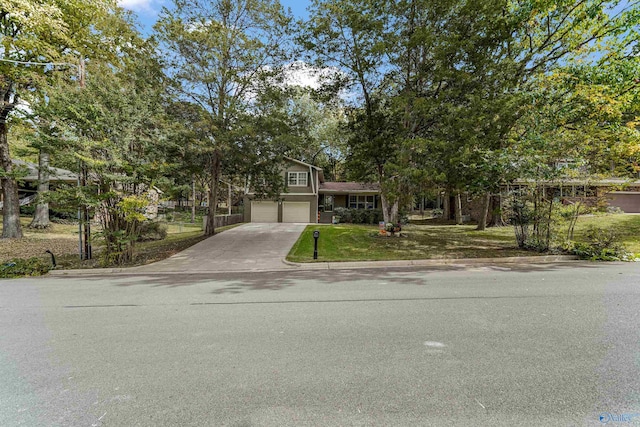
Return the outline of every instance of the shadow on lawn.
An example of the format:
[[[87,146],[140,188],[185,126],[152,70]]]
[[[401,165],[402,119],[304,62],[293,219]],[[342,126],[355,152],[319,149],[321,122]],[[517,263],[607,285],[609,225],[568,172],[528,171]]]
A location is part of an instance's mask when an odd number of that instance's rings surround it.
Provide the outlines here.
[[[238,272],[177,275],[150,274],[142,276],[138,275],[117,274],[104,278],[117,287],[142,286],[174,288],[202,284],[209,284],[213,287],[211,294],[217,295],[228,294],[238,294],[254,291],[276,291],[285,289],[307,281],[314,281],[326,284],[381,281],[391,284],[422,286],[433,284],[431,274],[442,272],[476,272],[515,273],[548,272],[566,270],[577,268],[604,268],[604,264],[580,262],[565,263],[533,264],[524,265],[512,264],[487,264],[483,266],[453,265],[422,267],[328,270],[303,271],[259,272],[238,273]]]

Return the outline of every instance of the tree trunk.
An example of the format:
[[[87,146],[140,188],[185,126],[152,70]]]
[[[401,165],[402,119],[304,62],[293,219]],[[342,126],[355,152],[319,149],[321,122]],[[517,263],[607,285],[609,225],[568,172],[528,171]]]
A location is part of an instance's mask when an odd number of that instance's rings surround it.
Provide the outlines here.
[[[491,205],[492,217],[491,226],[503,226],[505,223],[502,217],[503,212],[502,211],[502,194],[497,194],[492,197],[492,201]]]
[[[455,207],[454,205],[455,211],[455,219],[456,225],[462,225],[463,223],[462,219],[462,215],[461,196],[459,192],[455,196]]]
[[[192,186],[192,206],[191,219],[191,223],[195,223],[196,211],[196,185],[195,176],[193,177]]]
[[[477,229],[479,231],[485,231],[486,227],[488,215],[491,199],[491,193],[487,192],[484,196],[481,214],[478,224]]]
[[[49,175],[49,161],[50,157],[49,153],[41,150],[39,155],[38,188],[38,194],[37,203],[32,221],[28,228],[44,229],[50,227],[49,206],[47,200],[50,184]]]
[[[210,166],[211,181],[209,191],[209,206],[206,226],[205,231],[205,236],[211,236],[215,234],[215,219],[218,197],[218,182],[220,177],[221,167],[221,160],[219,154],[215,153],[213,156]]]
[[[386,223],[391,223],[395,224],[398,222],[398,218],[399,202],[396,200],[393,204],[389,204],[389,200],[384,192],[381,192],[380,199],[381,199],[383,218]]]
[[[451,215],[450,193],[450,192],[448,190],[444,192],[443,207],[443,213],[442,218],[447,221],[450,219]]]
[[[21,238],[22,234],[19,211],[20,207],[19,205],[18,186],[16,180],[10,176],[6,176],[1,179],[3,196],[3,225],[2,238]],[[8,141],[8,127],[6,123],[6,117],[0,117],[0,165],[6,175],[10,175],[13,168],[10,155]]]

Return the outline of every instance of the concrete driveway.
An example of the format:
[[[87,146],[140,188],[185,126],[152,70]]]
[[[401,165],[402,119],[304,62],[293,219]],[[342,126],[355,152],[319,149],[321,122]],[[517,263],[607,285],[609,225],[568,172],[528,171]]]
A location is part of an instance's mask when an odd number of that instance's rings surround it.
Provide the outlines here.
[[[258,270],[280,270],[286,268],[295,268],[281,262],[305,228],[307,224],[276,223],[248,223],[213,236],[165,260],[133,269],[137,272],[159,273],[166,272],[230,272]]]

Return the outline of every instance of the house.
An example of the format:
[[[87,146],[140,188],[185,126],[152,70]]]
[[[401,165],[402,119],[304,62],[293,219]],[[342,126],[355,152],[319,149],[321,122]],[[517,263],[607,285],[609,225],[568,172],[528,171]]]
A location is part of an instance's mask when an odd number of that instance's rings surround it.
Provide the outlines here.
[[[38,173],[39,165],[18,159],[12,159],[13,167],[24,169],[25,175],[20,177],[18,180],[19,183],[23,183],[26,185],[20,186],[20,192],[25,192],[25,193],[37,191],[37,185],[39,177]],[[62,183],[75,184],[78,178],[76,174],[68,170],[49,166],[49,182],[52,184]]]
[[[320,184],[319,197],[319,223],[331,223],[336,208],[365,209],[381,209],[380,194],[380,186],[376,183],[344,182],[323,182]]]
[[[626,213],[640,213],[640,181],[632,181],[616,178],[587,180],[568,179],[538,183],[542,188],[547,199],[552,197],[555,202],[567,205],[579,202],[588,207],[603,207],[618,208]],[[482,199],[476,198],[464,197],[462,203],[462,213],[474,222],[480,219],[482,210]],[[501,195],[503,199],[513,192],[535,184],[533,181],[518,180],[501,188]],[[492,212],[490,210],[488,221],[491,221]]]
[[[325,182],[323,173],[321,168],[292,158],[285,158],[286,161],[282,171],[282,178],[285,183],[286,190],[273,200],[258,200],[250,188],[245,189],[244,204],[244,222],[251,222],[318,223],[330,223],[335,209],[339,207],[361,209],[380,209],[379,190],[378,185],[352,182]]]
[[[18,159],[11,159],[15,169],[20,168],[24,173],[18,180],[18,190],[20,202],[20,206],[28,205],[34,201],[37,195],[38,179],[38,165]],[[77,175],[70,171],[61,168],[49,167],[49,179],[51,190],[55,190],[56,185],[64,184],[75,184],[77,181]],[[0,211],[3,206],[2,194],[0,194]]]

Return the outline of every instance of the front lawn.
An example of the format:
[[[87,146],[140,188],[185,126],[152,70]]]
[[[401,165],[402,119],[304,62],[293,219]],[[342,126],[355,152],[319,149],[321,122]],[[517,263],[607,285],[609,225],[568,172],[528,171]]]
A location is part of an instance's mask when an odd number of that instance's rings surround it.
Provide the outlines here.
[[[295,262],[313,262],[313,231],[317,229],[320,233],[318,248],[318,261],[348,261],[477,258],[543,255],[535,252],[525,251],[517,248],[512,227],[489,228],[485,231],[476,231],[474,225],[463,226],[447,225],[409,225],[403,228],[402,237],[379,237],[377,226],[342,224],[337,225],[312,225],[307,227],[289,253],[287,260]],[[640,215],[603,215],[605,216],[581,217],[576,225],[575,240],[583,240],[585,231],[590,224],[615,230],[627,249],[632,252],[640,252]]]

